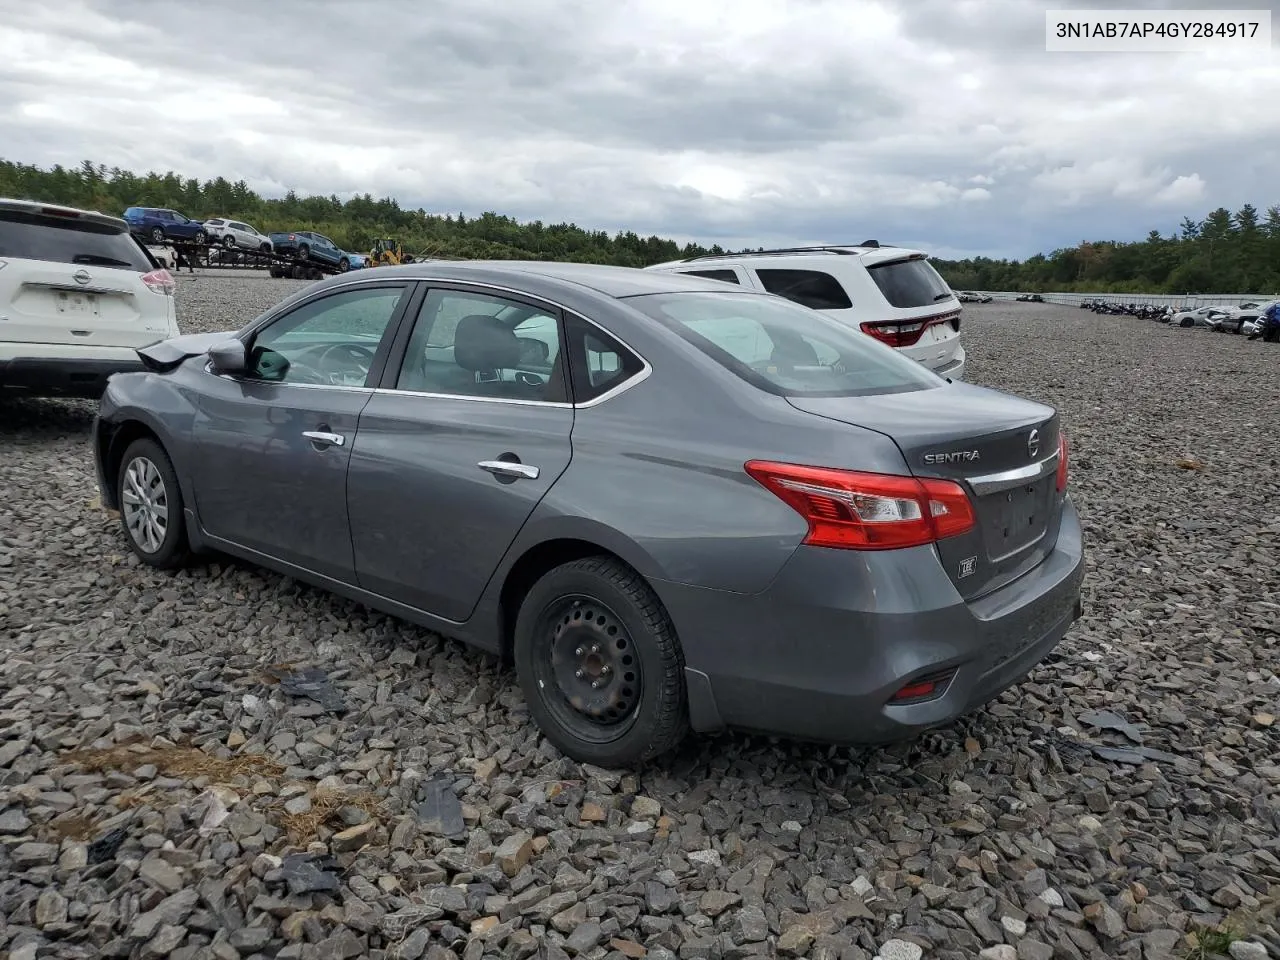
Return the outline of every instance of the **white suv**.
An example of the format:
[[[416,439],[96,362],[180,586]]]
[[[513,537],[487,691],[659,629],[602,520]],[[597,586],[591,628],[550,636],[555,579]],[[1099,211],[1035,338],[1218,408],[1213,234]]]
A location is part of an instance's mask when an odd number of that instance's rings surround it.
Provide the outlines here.
[[[219,217],[204,220],[203,224],[210,238],[226,247],[246,250],[271,252],[272,246],[270,239],[251,225],[247,223]]]
[[[0,390],[13,390],[40,396],[99,398],[111,373],[143,369],[135,349],[177,335],[173,278],[131,234],[127,221],[100,213],[29,201],[0,198]]]
[[[959,336],[961,304],[923,252],[866,241],[862,244],[803,247],[701,257],[655,265],[646,269],[691,274],[777,294],[829,315],[893,347],[942,376],[955,380],[962,379],[967,358]]]

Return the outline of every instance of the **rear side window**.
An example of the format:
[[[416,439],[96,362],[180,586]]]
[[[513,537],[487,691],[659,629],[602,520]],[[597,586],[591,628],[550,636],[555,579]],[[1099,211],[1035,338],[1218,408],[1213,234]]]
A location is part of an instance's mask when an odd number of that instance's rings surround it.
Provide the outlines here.
[[[929,262],[922,257],[869,266],[868,272],[890,305],[896,308],[913,308],[932,305],[951,298],[953,294],[949,287]]]
[[[850,309],[853,305],[845,290],[834,276],[821,271],[796,269],[757,269],[756,273],[767,291],[814,309]]]
[[[603,331],[571,314],[567,319],[567,331],[573,359],[572,373],[574,398],[577,403],[588,402],[621,385],[634,377],[644,369],[643,361]]]
[[[803,397],[837,397],[906,392],[939,386],[944,382],[924,366],[835,319],[776,297],[730,291],[723,293],[683,293],[627,297],[625,302],[672,330],[732,372],[758,388],[777,395]]]
[[[678,271],[680,272],[689,275],[736,284],[740,284],[735,271],[727,269],[712,269],[710,270],[698,270]]]
[[[127,269],[145,273],[153,269],[145,254],[129,234],[103,224],[57,216],[48,216],[26,211],[0,210],[0,256],[59,263]]]

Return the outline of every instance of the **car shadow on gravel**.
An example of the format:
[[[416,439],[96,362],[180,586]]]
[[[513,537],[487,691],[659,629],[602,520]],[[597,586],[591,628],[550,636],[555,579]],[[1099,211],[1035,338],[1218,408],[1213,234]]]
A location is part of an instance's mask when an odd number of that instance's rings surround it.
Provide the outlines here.
[[[11,442],[42,442],[79,433],[87,435],[92,426],[96,405],[92,401],[30,398],[0,393],[0,444]]]

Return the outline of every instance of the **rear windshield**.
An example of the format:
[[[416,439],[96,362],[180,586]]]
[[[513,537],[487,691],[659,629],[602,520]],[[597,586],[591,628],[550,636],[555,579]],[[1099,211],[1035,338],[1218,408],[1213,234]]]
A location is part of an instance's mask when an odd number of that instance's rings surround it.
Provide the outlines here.
[[[913,308],[933,305],[951,298],[953,294],[948,285],[926,259],[919,258],[868,266],[868,271],[879,289],[891,306],[897,308]]]
[[[0,210],[0,256],[69,264],[127,269],[143,273],[151,271],[153,266],[135,240],[127,233],[106,225],[83,220],[11,210]]]
[[[763,390],[781,396],[812,397],[854,396],[914,391],[942,385],[943,380],[923,366],[870,337],[823,314],[778,297],[728,291],[724,293],[697,292],[649,295],[627,298],[625,302],[675,332],[734,373]]]

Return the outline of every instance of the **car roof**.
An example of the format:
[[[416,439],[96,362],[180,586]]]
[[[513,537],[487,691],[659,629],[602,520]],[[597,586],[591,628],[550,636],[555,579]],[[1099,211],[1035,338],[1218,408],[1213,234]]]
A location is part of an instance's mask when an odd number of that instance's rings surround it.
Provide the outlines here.
[[[662,273],[638,268],[552,261],[469,261],[429,260],[407,265],[375,268],[380,276],[396,276],[408,279],[474,280],[498,284],[505,282],[517,286],[533,277],[565,287],[585,288],[612,298],[621,298],[651,294],[687,292],[727,292],[723,282],[679,274]],[[341,280],[348,275],[338,275],[323,283]],[[754,295],[756,291],[741,289],[741,293]]]
[[[51,215],[83,220],[114,228],[125,233],[130,229],[128,222],[121,218],[99,212],[50,203],[20,199],[0,197],[0,208],[20,212]]]

